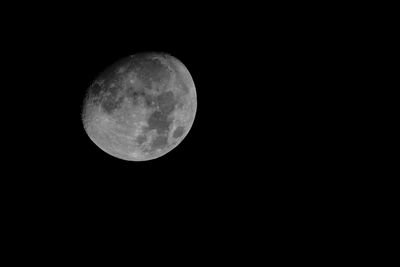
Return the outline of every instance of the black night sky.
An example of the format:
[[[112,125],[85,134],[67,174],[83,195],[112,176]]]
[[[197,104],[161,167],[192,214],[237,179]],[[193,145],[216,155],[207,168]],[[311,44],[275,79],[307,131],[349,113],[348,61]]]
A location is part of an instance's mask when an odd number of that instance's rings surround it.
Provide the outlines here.
[[[320,124],[325,118],[308,119],[319,112],[313,109],[315,95],[313,89],[330,83],[315,78],[325,74],[320,64],[323,53],[316,52],[325,42],[318,34],[318,43],[311,41],[319,30],[309,30],[313,23],[299,23],[294,12],[289,16],[288,9],[226,8],[202,8],[193,4],[185,13],[160,9],[149,17],[147,13],[135,12],[128,15],[112,12],[82,12],[57,8],[42,15],[25,16],[8,28],[5,53],[12,56],[10,80],[17,99],[22,103],[21,108],[8,109],[13,127],[12,139],[18,148],[13,149],[13,157],[18,163],[13,170],[23,173],[13,180],[27,191],[32,188],[49,196],[48,202],[60,197],[72,202],[78,210],[80,202],[87,209],[109,202],[120,203],[158,203],[162,206],[164,200],[171,201],[187,210],[201,208],[213,210],[216,217],[219,210],[250,209],[263,201],[266,193],[270,196],[296,194],[298,188],[308,187],[312,182],[300,179],[305,175],[317,175],[325,159],[319,156],[324,149],[324,142],[316,149],[310,151],[310,143],[318,140],[325,130]],[[191,73],[197,92],[197,112],[191,130],[179,145],[167,154],[154,160],[139,162],[121,160],[104,152],[91,141],[82,124],[83,97],[94,79],[107,67],[119,60],[133,54],[152,51],[166,53],[180,60]],[[281,204],[282,198],[270,199]],[[317,54],[318,60],[312,58],[311,53]],[[319,105],[324,106],[326,102],[320,101]]]

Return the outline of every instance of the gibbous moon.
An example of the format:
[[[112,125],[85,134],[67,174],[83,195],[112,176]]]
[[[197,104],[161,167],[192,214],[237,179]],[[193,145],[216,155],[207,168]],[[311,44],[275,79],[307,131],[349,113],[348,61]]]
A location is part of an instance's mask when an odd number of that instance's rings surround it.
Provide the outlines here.
[[[84,102],[82,117],[84,127],[91,140],[102,150],[110,155],[121,159],[133,161],[141,161],[154,159],[164,155],[180,144],[191,128],[195,117],[197,105],[195,85],[189,72],[182,62],[168,54],[158,53],[141,53],[124,58],[107,68],[96,78],[88,89]]]

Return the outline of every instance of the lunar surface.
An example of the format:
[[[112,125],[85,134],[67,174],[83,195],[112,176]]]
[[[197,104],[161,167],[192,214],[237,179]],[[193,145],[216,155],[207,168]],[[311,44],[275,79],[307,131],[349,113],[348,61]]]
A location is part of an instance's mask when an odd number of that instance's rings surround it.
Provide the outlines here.
[[[187,68],[177,59],[169,55],[160,53],[141,53],[122,59],[111,66],[98,76],[88,89],[84,102],[82,117],[85,129],[89,137],[97,146],[110,155],[124,160],[139,161],[154,159],[166,154],[179,144],[188,133],[193,123],[197,107],[196,92],[193,80]]]

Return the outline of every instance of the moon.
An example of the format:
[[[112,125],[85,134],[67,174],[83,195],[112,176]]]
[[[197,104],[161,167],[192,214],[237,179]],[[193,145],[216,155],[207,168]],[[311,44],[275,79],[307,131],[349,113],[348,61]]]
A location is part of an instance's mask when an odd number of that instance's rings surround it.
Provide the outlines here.
[[[165,155],[174,148],[178,146],[187,135],[193,124],[197,108],[197,99],[195,86],[191,75],[183,63],[171,55],[164,53],[151,52],[132,55],[122,59],[105,69],[92,83],[87,90],[83,103],[82,118],[85,131],[91,140],[102,150],[108,154],[117,158],[130,161],[145,161],[155,159]]]

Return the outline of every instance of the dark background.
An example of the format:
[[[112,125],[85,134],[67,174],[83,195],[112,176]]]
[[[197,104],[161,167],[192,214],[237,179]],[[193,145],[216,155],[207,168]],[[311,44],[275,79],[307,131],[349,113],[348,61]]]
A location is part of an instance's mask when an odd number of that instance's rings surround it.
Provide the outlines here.
[[[262,8],[237,6],[205,8],[196,5],[174,9],[170,7],[153,9],[150,16],[147,12],[124,12],[117,6],[95,11],[82,8],[46,7],[43,12],[27,12],[7,30],[8,54],[13,56],[14,71],[10,80],[18,84],[17,98],[24,104],[16,116],[25,118],[11,122],[24,130],[14,133],[22,147],[16,154],[16,159],[28,157],[23,170],[28,175],[38,176],[43,185],[56,183],[62,188],[82,189],[82,195],[90,189],[123,191],[141,188],[146,192],[157,189],[196,195],[206,191],[224,192],[261,189],[256,185],[266,183],[281,183],[280,177],[289,176],[311,166],[309,172],[318,172],[313,162],[320,152],[314,149],[311,161],[304,161],[310,154],[307,147],[310,138],[318,138],[323,128],[310,129],[310,115],[315,116],[314,106],[324,106],[324,101],[312,101],[316,96],[323,98],[320,91],[314,90],[325,73],[321,62],[326,44],[335,40],[324,33],[329,31],[329,23],[320,28],[315,22],[322,18],[309,18],[298,13],[295,6]],[[198,106],[195,120],[189,133],[178,147],[158,159],[144,162],[131,162],[118,159],[102,151],[87,136],[81,120],[84,96],[91,83],[104,69],[124,57],[147,50],[166,53],[178,58],[189,70],[196,86]],[[26,155],[19,153],[24,147],[28,151]]]
[[[305,29],[286,19],[287,15],[270,10],[259,11],[255,8],[227,7],[203,8],[198,6],[182,7],[176,10],[159,8],[149,14],[145,12],[124,12],[120,9],[103,11],[47,6],[40,12],[26,12],[13,22],[9,21],[6,52],[13,57],[10,80],[18,84],[15,97],[24,104],[14,115],[23,119],[10,120],[19,130],[13,133],[21,147],[12,153],[22,166],[16,168],[21,184],[43,190],[54,197],[72,194],[77,198],[94,198],[106,201],[107,196],[130,199],[139,196],[150,197],[149,201],[165,197],[179,196],[183,205],[188,197],[202,203],[220,198],[241,201],[240,195],[252,198],[262,197],[265,183],[286,183],[279,179],[302,167],[299,163],[302,152],[294,147],[301,135],[292,133],[303,131],[293,106],[303,93],[291,84],[302,78],[297,72],[303,65],[302,43],[306,36]],[[132,162],[118,159],[104,152],[91,141],[84,130],[81,117],[83,101],[87,88],[104,69],[124,57],[146,51],[164,52],[180,60],[189,70],[196,86],[198,104],[195,121],[189,133],[178,147],[158,159],[142,162]]]
[[[29,80],[25,101],[32,105],[32,117],[26,120],[34,141],[27,144],[35,147],[34,169],[43,170],[46,176],[60,173],[89,183],[93,180],[108,182],[116,178],[124,183],[146,182],[150,179],[162,182],[175,177],[177,183],[188,181],[191,176],[201,179],[231,179],[253,172],[251,165],[270,160],[274,156],[265,154],[265,148],[271,145],[276,128],[272,124],[279,123],[276,116],[282,116],[285,111],[274,109],[283,100],[277,97],[277,87],[281,81],[280,68],[285,66],[275,59],[286,60],[281,42],[278,37],[281,33],[261,20],[255,19],[249,24],[250,15],[245,18],[222,16],[218,12],[198,17],[158,14],[150,20],[145,14],[126,17],[121,14],[88,14],[83,12],[68,19],[66,14],[51,14],[45,19],[38,18],[31,26],[27,20],[22,31],[14,31],[21,51]],[[177,58],[188,68],[196,85],[198,106],[195,121],[190,132],[180,145],[163,157],[147,162],[129,162],[112,157],[98,148],[88,137],[82,125],[81,116],[84,95],[92,82],[103,70],[118,60],[133,54],[147,51],[164,52]],[[48,167],[40,166],[39,157]],[[283,96],[289,91],[285,87]],[[231,169],[238,168],[237,172]]]
[[[3,147],[11,147],[10,171],[5,172],[3,191],[11,210],[28,220],[41,222],[48,217],[45,227],[70,225],[62,233],[79,239],[78,232],[88,240],[103,238],[97,231],[104,223],[117,224],[116,232],[138,222],[143,228],[150,226],[153,233],[173,239],[174,230],[191,232],[182,242],[194,239],[233,243],[237,239],[261,235],[265,229],[283,235],[287,233],[306,233],[299,228],[330,220],[328,212],[335,198],[328,198],[339,182],[329,177],[342,177],[340,166],[351,165],[350,161],[334,155],[337,137],[346,134],[325,123],[331,119],[330,100],[338,91],[327,90],[341,88],[334,76],[344,74],[331,64],[328,68],[326,62],[341,61],[340,47],[348,45],[334,37],[336,33],[324,9],[316,14],[289,4],[280,7],[268,6],[204,6],[188,4],[177,6],[156,6],[144,10],[137,6],[106,5],[103,9],[59,6],[28,7],[6,21],[4,58],[11,57],[6,78],[13,96],[5,99],[8,126],[5,131],[10,134]],[[83,97],[93,80],[107,67],[124,57],[146,51],[164,52],[177,58],[188,68],[195,83],[197,95],[197,112],[191,131],[176,148],[158,159],[141,162],[124,161],[107,154],[95,145],[86,134],[82,122]],[[320,219],[310,225],[308,219],[314,216]]]

